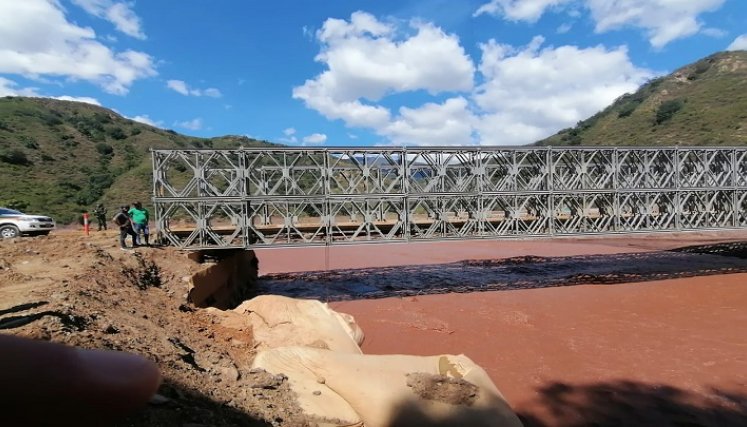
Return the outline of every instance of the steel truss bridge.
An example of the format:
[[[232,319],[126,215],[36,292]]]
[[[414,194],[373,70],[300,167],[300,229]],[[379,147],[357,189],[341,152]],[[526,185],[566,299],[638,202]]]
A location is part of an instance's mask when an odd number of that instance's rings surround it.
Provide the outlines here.
[[[317,149],[299,148],[253,148],[229,150],[153,150],[153,200],[158,233],[166,243],[185,249],[243,248],[425,241],[449,239],[489,239],[513,237],[579,235],[747,228],[747,148],[675,147],[642,148],[586,147],[563,148],[549,147],[495,148],[485,147],[371,148],[354,147]]]

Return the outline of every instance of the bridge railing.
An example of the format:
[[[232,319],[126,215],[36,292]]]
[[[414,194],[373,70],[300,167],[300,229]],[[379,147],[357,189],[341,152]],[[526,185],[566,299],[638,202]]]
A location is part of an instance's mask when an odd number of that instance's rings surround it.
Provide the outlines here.
[[[153,201],[158,232],[168,243],[184,248],[233,248],[267,246],[324,245],[374,242],[596,234],[741,228],[747,227],[747,147],[695,147],[631,148],[482,147],[376,148],[347,147],[318,149],[298,148],[256,148],[229,150],[153,150]]]

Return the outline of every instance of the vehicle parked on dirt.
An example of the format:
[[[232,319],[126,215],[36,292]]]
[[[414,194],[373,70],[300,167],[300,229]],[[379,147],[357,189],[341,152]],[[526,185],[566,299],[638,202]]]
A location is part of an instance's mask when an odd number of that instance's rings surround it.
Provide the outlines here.
[[[22,235],[46,235],[56,227],[55,223],[53,219],[47,216],[33,215],[29,215],[17,210],[0,207],[0,238],[11,238],[18,237]]]

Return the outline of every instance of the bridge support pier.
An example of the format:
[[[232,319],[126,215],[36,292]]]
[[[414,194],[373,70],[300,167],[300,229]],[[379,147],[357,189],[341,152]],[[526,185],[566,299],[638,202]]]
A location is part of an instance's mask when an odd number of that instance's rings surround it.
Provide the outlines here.
[[[249,297],[251,290],[255,286],[258,276],[258,260],[253,250],[237,249],[201,250],[190,252],[187,257],[198,263],[205,264],[205,268],[191,276],[188,297],[188,302],[198,307],[213,307],[221,309],[230,309]]]

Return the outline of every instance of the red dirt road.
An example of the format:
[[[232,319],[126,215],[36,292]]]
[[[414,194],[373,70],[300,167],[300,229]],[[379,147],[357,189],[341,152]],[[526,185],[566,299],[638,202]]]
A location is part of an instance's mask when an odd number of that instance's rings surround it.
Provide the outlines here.
[[[528,426],[645,425],[673,425],[734,426],[747,424],[747,273],[611,285],[588,285],[567,287],[334,302],[332,308],[354,315],[366,334],[363,352],[375,354],[398,353],[422,355],[463,352],[484,367]],[[441,263],[467,259],[484,259],[523,255],[560,256],[638,252],[745,239],[745,232],[718,234],[693,234],[542,241],[458,242],[428,244],[331,248],[329,262],[324,259],[324,249],[289,249],[258,252],[261,273],[342,268]]]

